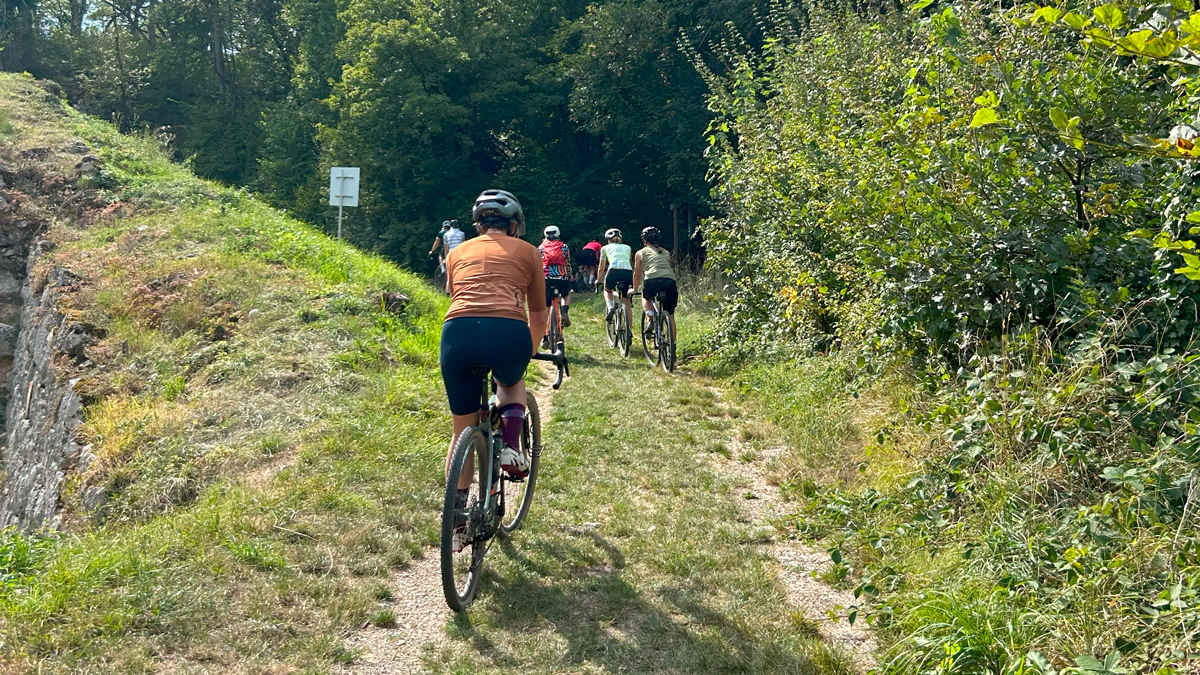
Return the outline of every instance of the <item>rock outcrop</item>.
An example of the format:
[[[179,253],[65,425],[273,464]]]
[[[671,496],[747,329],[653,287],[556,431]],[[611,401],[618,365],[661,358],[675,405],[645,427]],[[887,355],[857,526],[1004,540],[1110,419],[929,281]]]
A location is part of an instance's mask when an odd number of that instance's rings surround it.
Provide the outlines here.
[[[6,412],[8,434],[4,455],[5,477],[0,495],[0,527],[15,524],[26,530],[58,527],[61,486],[69,466],[78,461],[80,449],[75,437],[82,413],[82,400],[74,389],[75,380],[66,379],[58,362],[59,356],[80,354],[91,338],[81,326],[69,321],[58,305],[60,293],[78,281],[78,277],[62,267],[55,267],[40,292],[35,292],[31,284],[26,284],[22,292],[25,298],[10,376],[11,390]],[[36,244],[29,260],[30,273],[39,251]]]
[[[37,147],[0,160],[0,412],[6,443],[3,449],[3,480],[0,484],[0,528],[15,524],[26,531],[60,526],[60,494],[65,475],[81,463],[76,431],[82,417],[83,404],[72,375],[86,359],[83,349],[94,341],[86,327],[70,319],[62,306],[62,294],[80,279],[62,266],[35,274],[40,256],[54,244],[43,236],[52,217],[72,217],[63,208],[69,200],[59,193],[72,187],[54,167],[64,162],[74,162],[73,153],[88,156],[86,143],[76,142],[61,153]]]

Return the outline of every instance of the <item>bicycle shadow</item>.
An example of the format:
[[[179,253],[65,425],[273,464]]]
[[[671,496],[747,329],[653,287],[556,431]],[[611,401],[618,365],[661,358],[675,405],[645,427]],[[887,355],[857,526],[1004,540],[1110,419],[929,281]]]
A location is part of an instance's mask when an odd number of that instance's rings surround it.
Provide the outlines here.
[[[500,549],[516,563],[517,573],[485,576],[480,592],[492,597],[485,607],[487,625],[526,634],[533,640],[550,643],[546,648],[538,647],[533,653],[554,653],[558,662],[537,664],[557,670],[576,670],[584,664],[619,673],[711,673],[745,672],[819,673],[854,672],[849,662],[809,635],[765,641],[748,631],[744,616],[729,615],[712,603],[715,589],[703,588],[679,579],[646,595],[626,579],[626,558],[621,549],[596,532],[572,531],[570,538],[539,542],[538,562],[504,541]],[[520,665],[518,656],[496,646],[465,617],[455,625],[477,655],[503,667]]]

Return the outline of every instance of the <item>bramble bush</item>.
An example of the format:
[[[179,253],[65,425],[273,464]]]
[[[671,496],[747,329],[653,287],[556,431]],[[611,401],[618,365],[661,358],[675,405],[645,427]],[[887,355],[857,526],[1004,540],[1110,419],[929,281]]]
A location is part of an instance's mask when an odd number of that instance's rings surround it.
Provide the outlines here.
[[[883,669],[889,672],[1054,673],[1190,672],[1200,628],[1200,537],[1194,501],[1199,494],[1200,279],[1197,130],[1189,124],[1200,101],[1200,17],[1189,3],[1134,7],[1017,6],[919,1],[903,11],[875,14],[802,5],[774,11],[765,47],[752,50],[733,33],[722,43],[723,73],[696,63],[711,87],[710,167],[725,214],[705,224],[710,260],[728,282],[727,318],[714,338],[720,352],[799,354],[847,348],[871,357],[861,374],[907,372],[905,402],[865,448],[862,480],[826,486],[795,476],[784,488],[801,502],[798,529],[830,543],[837,577],[857,586],[852,616],[872,620],[892,646]],[[874,452],[905,456],[901,475],[870,478]]]

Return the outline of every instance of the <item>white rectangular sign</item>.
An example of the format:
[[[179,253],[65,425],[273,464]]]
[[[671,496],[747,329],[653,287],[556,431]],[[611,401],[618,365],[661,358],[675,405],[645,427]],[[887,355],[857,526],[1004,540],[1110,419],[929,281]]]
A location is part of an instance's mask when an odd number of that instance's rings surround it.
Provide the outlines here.
[[[359,167],[332,167],[330,173],[330,193],[329,204],[333,206],[358,207],[359,191]]]

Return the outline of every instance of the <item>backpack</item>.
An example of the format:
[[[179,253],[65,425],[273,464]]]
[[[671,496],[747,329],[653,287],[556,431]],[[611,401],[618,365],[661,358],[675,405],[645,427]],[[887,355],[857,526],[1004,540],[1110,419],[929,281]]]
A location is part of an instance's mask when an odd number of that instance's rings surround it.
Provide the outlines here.
[[[551,267],[557,267],[564,270],[568,264],[566,253],[566,244],[560,240],[552,240],[544,242],[539,246],[542,256],[544,270],[549,271]]]

